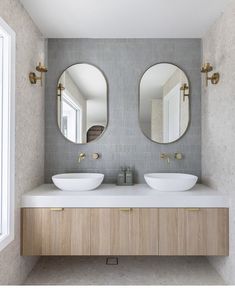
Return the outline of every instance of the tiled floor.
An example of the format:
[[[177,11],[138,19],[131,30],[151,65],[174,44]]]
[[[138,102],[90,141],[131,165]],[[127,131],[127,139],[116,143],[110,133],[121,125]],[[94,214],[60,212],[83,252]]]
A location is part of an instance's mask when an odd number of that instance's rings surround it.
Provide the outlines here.
[[[106,257],[42,257],[25,282],[28,285],[224,285],[224,282],[218,274],[208,262],[206,258],[194,257],[120,257],[118,265],[106,265]]]

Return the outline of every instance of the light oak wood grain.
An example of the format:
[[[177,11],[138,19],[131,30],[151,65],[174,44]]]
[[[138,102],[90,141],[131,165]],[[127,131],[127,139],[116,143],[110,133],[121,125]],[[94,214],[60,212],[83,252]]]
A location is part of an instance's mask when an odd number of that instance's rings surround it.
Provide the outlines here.
[[[146,208],[124,209],[98,208],[90,209],[70,208],[61,210],[44,208],[28,208],[22,210],[22,255],[29,255],[134,255],[156,255],[185,256],[189,255],[218,256],[223,256],[228,255],[229,250],[228,241],[229,237],[228,226],[229,224],[228,209],[201,209],[197,210],[193,209],[168,209]]]
[[[91,209],[91,254],[94,255],[158,255],[158,209]]]
[[[90,209],[74,209],[54,210],[43,208],[22,209],[22,254],[25,255],[90,255]]]
[[[132,214],[132,210],[110,209],[111,229],[110,239],[111,247],[111,255],[129,255],[130,253],[130,224],[131,226],[130,221]]]
[[[130,221],[131,221],[130,242],[130,255],[158,255],[158,237],[159,239],[158,232],[159,232],[158,227],[158,209],[145,208],[147,209],[133,209]]]
[[[91,218],[90,209],[73,209],[71,217],[71,255],[90,255],[90,242],[91,238],[90,231],[90,226]]]
[[[111,217],[111,210],[107,208],[108,209],[92,209],[91,212],[91,225],[90,229],[91,235],[91,255],[111,255],[111,237],[110,239],[111,231],[111,226],[112,222]]]
[[[159,255],[175,255],[217,256],[224,256],[228,255],[229,248],[228,247],[228,209],[220,208],[216,209],[201,209],[197,210],[185,209],[159,209]]]
[[[22,209],[21,216],[21,254],[26,256],[29,255],[42,255],[42,210],[40,209]]]

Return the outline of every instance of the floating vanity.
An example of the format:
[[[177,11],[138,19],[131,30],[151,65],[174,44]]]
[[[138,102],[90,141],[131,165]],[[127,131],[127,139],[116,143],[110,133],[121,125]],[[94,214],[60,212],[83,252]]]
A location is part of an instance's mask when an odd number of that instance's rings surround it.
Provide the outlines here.
[[[28,256],[35,255],[117,255],[155,255],[185,256],[189,255],[198,256],[225,256],[229,254],[229,234],[228,229],[229,219],[228,198],[203,185],[196,185],[191,191],[164,193],[153,190],[144,184],[136,185],[132,187],[120,187],[113,185],[101,185],[96,191],[72,192],[61,191],[51,184],[45,184],[22,196],[22,255]]]
[[[223,256],[228,255],[228,229],[229,217],[228,201],[226,197],[202,185],[196,185],[191,191],[182,192],[193,187],[197,181],[197,176],[178,174],[146,174],[145,179],[148,184],[131,186],[100,185],[104,176],[100,174],[64,174],[51,177],[54,183],[59,188],[68,191],[61,191],[53,185],[44,185],[22,196],[22,254],[27,256],[32,255],[117,255],[150,255],[161,256],[168,255],[172,256],[203,255]],[[158,62],[145,71],[145,65],[139,85],[139,124],[143,134],[155,144],[170,144],[179,140],[186,134],[189,127],[189,123],[195,120],[190,118],[191,96],[194,97],[189,76],[179,67],[171,63]],[[75,144],[88,144],[102,137],[106,130],[108,122],[108,103],[109,93],[107,77],[98,67],[87,63],[78,63],[66,69],[59,78],[57,85],[57,106],[53,108],[57,114],[57,123],[62,135],[69,141]],[[90,76],[86,91],[94,84],[94,74],[101,90],[92,106],[90,100],[95,99],[93,95],[86,106],[86,98],[81,98],[81,90],[75,89],[73,83],[80,87],[80,81],[75,82],[84,75],[85,70]],[[160,161],[171,162],[182,162],[181,170],[191,156],[177,151],[170,153],[168,148],[168,152],[160,153]],[[102,155],[106,151],[104,146],[101,153],[81,152],[76,156],[79,163],[89,161],[88,167],[93,168],[91,161],[102,161]],[[131,170],[120,169],[118,185],[127,185],[132,183]],[[151,148],[143,161],[147,163],[152,161],[151,157],[154,150]],[[176,189],[179,192],[168,192]],[[69,110],[74,111],[68,115]],[[135,132],[137,137],[142,137]],[[98,113],[94,113],[95,107]],[[120,139],[120,145],[124,140]],[[86,190],[98,188],[92,191]]]

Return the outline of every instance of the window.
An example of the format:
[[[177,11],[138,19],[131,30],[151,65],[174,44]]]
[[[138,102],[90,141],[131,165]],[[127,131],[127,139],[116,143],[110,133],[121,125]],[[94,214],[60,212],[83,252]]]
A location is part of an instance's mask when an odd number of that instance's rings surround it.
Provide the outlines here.
[[[74,142],[81,142],[82,135],[81,134],[81,110],[80,106],[76,103],[65,93],[63,93],[62,98],[62,106],[61,113],[62,111],[61,124],[62,132],[65,137]]]
[[[0,17],[0,250],[6,247],[14,238],[14,177],[15,173],[14,162],[15,154],[14,156],[15,146],[14,142],[15,128],[15,106],[14,99],[15,65],[15,33]]]

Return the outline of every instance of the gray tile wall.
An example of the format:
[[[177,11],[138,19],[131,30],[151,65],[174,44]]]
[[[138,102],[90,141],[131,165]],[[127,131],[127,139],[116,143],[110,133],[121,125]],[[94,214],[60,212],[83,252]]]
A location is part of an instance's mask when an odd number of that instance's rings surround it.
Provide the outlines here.
[[[143,174],[149,172],[183,172],[197,174],[200,178],[201,170],[201,78],[200,72],[201,58],[201,39],[49,39],[48,46],[48,62],[49,70],[46,81],[46,143],[45,182],[51,182],[51,176],[58,173],[73,172],[101,172],[105,174],[105,183],[112,183],[116,181],[116,176],[121,165],[133,166],[136,172],[135,176],[136,182],[144,182]],[[183,138],[174,144],[160,145],[152,142],[143,135],[138,122],[138,87],[141,76],[148,67],[158,62],[171,62],[181,67],[188,74],[191,84],[191,122],[189,130]],[[109,90],[109,123],[105,134],[96,142],[84,145],[77,145],[70,142],[63,137],[57,125],[56,116],[56,87],[58,79],[63,70],[69,66],[81,62],[87,62],[98,66],[105,74],[108,80]],[[185,159],[181,161],[172,161],[169,165],[159,159],[160,152],[181,152],[185,155]],[[77,160],[79,152],[85,152],[89,157],[79,165]],[[89,155],[94,152],[102,153],[102,159],[95,161]]]

